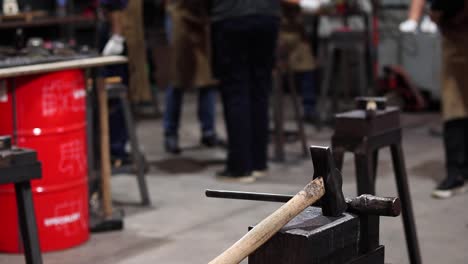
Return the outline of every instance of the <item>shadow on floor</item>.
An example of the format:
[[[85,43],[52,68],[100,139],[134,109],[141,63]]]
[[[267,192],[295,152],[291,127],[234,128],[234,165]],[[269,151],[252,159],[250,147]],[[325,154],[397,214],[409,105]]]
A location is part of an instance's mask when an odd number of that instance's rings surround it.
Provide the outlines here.
[[[408,172],[409,175],[414,175],[418,177],[424,178],[428,178],[432,179],[435,183],[442,181],[444,178],[446,174],[444,161],[440,160],[429,160],[422,163],[417,166],[411,168]]]
[[[149,164],[157,169],[169,174],[188,174],[200,172],[206,169],[207,167],[212,166],[222,165],[225,163],[225,159],[217,159],[199,160],[191,158],[183,157],[176,157],[174,158],[170,158],[162,160],[151,162]]]

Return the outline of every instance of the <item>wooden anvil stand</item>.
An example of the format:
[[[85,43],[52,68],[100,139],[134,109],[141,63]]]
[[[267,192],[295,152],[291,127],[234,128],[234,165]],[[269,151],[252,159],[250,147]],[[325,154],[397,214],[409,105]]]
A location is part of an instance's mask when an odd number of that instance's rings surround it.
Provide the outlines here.
[[[400,123],[400,110],[395,107],[386,107],[385,100],[378,98],[357,98],[358,110],[348,112],[336,115],[335,120],[335,132],[332,138],[332,148],[337,168],[341,170],[343,163],[343,158],[346,151],[354,153],[357,179],[357,194],[376,194],[375,186],[378,158],[378,152],[381,148],[390,147],[393,164],[398,191],[402,206],[402,214],[409,257],[412,264],[421,264],[421,259],[409,188],[401,143],[402,139],[402,131]],[[372,251],[379,247],[379,218],[374,216],[361,217],[361,232],[360,253],[364,254]],[[368,107],[370,102],[372,107]]]

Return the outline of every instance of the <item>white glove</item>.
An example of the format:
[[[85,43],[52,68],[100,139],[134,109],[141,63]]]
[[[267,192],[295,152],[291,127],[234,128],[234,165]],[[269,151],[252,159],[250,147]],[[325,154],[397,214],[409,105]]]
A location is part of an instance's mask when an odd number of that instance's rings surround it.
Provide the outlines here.
[[[117,34],[113,34],[106,44],[102,52],[102,55],[107,56],[115,55],[119,55],[123,53],[124,49],[124,45],[125,39],[123,36]]]
[[[429,16],[425,16],[422,21],[420,27],[421,31],[425,33],[428,33],[433,34],[437,33],[438,29],[437,24],[436,24],[431,20]]]
[[[414,20],[409,19],[403,22],[399,25],[399,30],[404,33],[416,33],[418,25],[418,22]]]
[[[321,8],[321,7],[330,3],[330,0],[300,0],[299,5],[304,12],[315,12]]]

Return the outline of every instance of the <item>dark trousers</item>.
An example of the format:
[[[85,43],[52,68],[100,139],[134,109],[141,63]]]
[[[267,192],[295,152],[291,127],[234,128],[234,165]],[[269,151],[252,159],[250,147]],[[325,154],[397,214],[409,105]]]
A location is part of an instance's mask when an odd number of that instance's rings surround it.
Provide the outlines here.
[[[263,170],[267,168],[267,148],[269,123],[268,112],[268,95],[272,88],[272,72],[278,32],[279,21],[276,17],[258,16],[248,16],[244,17],[233,18],[213,23],[212,32],[214,55],[214,73],[221,83],[220,87],[224,108],[225,119],[229,143],[228,145],[227,170],[237,173],[251,172],[253,170]]]
[[[316,117],[316,80],[317,70],[311,70],[313,71],[297,72],[295,75],[295,80],[296,84],[300,89],[302,95],[303,103],[304,115],[308,117]]]
[[[462,118],[464,119],[459,119],[447,121],[444,124],[444,142],[446,162],[447,176],[452,179],[457,180],[468,179],[468,118]]]

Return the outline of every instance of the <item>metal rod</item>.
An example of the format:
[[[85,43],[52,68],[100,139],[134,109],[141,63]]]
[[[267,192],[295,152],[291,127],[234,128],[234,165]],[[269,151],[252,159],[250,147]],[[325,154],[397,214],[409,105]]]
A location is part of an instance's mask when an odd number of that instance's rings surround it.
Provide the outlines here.
[[[231,199],[242,200],[259,201],[270,202],[278,202],[285,203],[289,201],[294,195],[281,195],[265,193],[260,193],[240,192],[221,190],[206,190],[206,197],[217,198]]]
[[[399,198],[391,197],[378,197],[370,195],[363,195],[353,198],[347,198],[345,199],[348,206],[347,212],[358,214],[373,215],[379,216],[396,217],[400,215],[401,211],[401,206]],[[244,192],[220,190],[206,190],[206,197],[242,200],[287,203],[294,195],[285,195],[265,193]],[[312,205],[320,207],[320,201]]]

